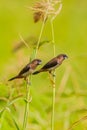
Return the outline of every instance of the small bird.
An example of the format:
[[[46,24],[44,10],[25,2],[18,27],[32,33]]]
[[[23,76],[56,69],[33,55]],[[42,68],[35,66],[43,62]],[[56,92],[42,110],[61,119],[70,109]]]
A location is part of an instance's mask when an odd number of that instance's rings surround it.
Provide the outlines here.
[[[20,71],[18,75],[8,80],[9,81],[19,78],[24,78],[26,81],[27,76],[33,73],[37,66],[41,64],[42,61],[39,59],[35,59],[29,63]]]
[[[36,74],[41,73],[39,72],[44,72],[48,71],[50,73],[62,64],[63,60],[64,60],[69,57],[65,54],[59,54],[59,55],[55,57],[52,59],[47,63],[39,70],[34,72],[33,75]]]

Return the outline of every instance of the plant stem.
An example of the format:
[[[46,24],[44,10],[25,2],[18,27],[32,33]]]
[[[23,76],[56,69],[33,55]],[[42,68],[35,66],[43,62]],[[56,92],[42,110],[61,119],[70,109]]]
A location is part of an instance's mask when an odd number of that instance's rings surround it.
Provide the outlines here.
[[[51,25],[52,37],[53,49],[54,57],[55,55],[55,44],[54,31],[53,20],[51,20]]]
[[[51,123],[52,121],[51,126],[51,130],[54,130],[54,118],[55,106],[55,86],[54,84],[53,91],[52,104],[52,116]]]
[[[26,87],[26,101],[25,110],[24,117],[23,126],[23,130],[25,130],[27,123],[28,111],[29,107],[29,103],[28,99],[29,101],[30,91],[29,84],[27,82]],[[37,44],[36,49],[34,49],[32,56],[32,58],[36,58],[39,45],[43,31],[45,23],[46,18],[47,16],[48,10],[47,8],[46,14],[43,21],[41,29],[38,40]],[[31,76],[30,75],[30,77],[31,77]]]
[[[55,81],[56,77],[54,76],[53,78],[53,84],[52,82],[53,90],[52,103],[52,111],[51,124],[51,130],[54,130],[54,119],[55,105]],[[53,49],[53,53],[55,57],[55,46],[54,33],[53,20],[51,20],[51,25],[52,35]],[[54,74],[55,75],[55,71],[54,70]]]
[[[27,129],[26,128],[28,115],[29,107],[29,103],[30,91],[29,78],[27,82],[26,80],[26,95],[25,104],[26,102],[25,107],[24,117],[23,126],[23,130]]]
[[[37,45],[35,51],[35,57],[36,59],[38,49],[39,47],[39,45],[43,31],[45,24],[47,16],[49,9],[49,7],[46,11],[45,15],[41,28],[38,40]]]
[[[39,45],[41,38],[44,27],[44,21],[43,21],[40,33],[37,44],[35,51],[35,58],[36,58]]]

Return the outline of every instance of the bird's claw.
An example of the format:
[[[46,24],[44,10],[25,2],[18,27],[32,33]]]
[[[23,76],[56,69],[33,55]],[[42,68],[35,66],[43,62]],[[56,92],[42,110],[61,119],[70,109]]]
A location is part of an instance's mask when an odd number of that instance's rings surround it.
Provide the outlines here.
[[[54,74],[51,75],[54,77],[56,77],[56,75]]]
[[[32,101],[32,97],[30,95],[30,99],[26,100],[28,99],[24,99],[24,100],[26,103],[30,103]]]
[[[49,71],[49,72],[53,77],[57,77],[56,76],[54,72],[52,74],[52,71]]]
[[[26,83],[29,85],[31,85],[31,83],[28,78],[25,78]]]
[[[27,81],[27,84],[31,86],[31,82],[29,81]]]

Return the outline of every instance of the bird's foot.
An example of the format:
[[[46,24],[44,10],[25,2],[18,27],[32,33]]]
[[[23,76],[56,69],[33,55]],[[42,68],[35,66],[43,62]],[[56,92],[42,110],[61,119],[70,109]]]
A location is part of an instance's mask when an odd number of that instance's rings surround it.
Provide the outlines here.
[[[53,87],[55,83],[53,79],[51,79],[51,83],[53,84]]]
[[[26,83],[29,85],[31,85],[31,81],[30,83],[29,78],[25,78]]]
[[[31,86],[31,82],[29,81],[27,81],[27,83],[30,87]]]
[[[53,76],[51,77],[56,77],[56,74],[54,72],[50,71],[48,72]]]
[[[52,76],[55,77],[57,76],[53,73]]]
[[[32,96],[29,96],[31,97],[27,100],[28,99],[24,99],[24,100],[26,103],[30,103],[32,100]]]

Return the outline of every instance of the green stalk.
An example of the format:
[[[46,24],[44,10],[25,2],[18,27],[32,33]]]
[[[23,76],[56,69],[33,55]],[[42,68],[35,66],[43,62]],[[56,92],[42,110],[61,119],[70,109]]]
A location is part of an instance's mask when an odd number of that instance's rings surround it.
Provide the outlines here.
[[[25,104],[26,102],[25,107],[24,117],[23,124],[23,130],[27,129],[26,128],[28,116],[29,106],[29,102],[30,92],[30,88],[29,81],[26,81],[26,95]]]
[[[43,22],[41,28],[38,40],[37,45],[35,51],[35,57],[36,59],[38,49],[39,47],[39,45],[43,31],[45,25],[45,21],[47,17],[48,11],[50,9],[47,9],[46,12]]]
[[[55,44],[54,31],[53,20],[51,20],[51,25],[52,37],[53,49],[54,57],[55,55]]]
[[[51,130],[54,130],[54,121],[55,107],[55,81],[56,77],[54,76],[53,78],[53,84],[52,82],[53,90],[52,103],[52,111],[51,124]],[[51,20],[51,25],[52,35],[53,49],[54,57],[55,55],[55,46],[54,33],[53,20]],[[54,70],[54,74],[55,75],[55,71]]]
[[[54,130],[54,120],[55,108],[55,84],[53,85],[54,87],[53,86],[53,91],[52,104],[52,111],[51,124],[51,130]]]
[[[52,85],[53,87],[53,91],[52,104],[52,113],[51,126],[51,130],[54,130],[54,116],[55,112],[54,114],[55,110],[55,83],[56,77],[53,77],[53,81]],[[52,36],[53,48],[54,58],[55,56],[55,44],[54,31],[53,21],[58,14],[60,13],[62,6],[62,4],[60,4],[60,6],[53,18],[51,20],[51,24]],[[55,72],[54,70],[54,74],[55,76]],[[52,0],[49,1],[52,2]]]
[[[43,21],[40,33],[37,44],[35,51],[35,58],[36,58],[39,45],[41,38],[44,27],[44,21]]]

